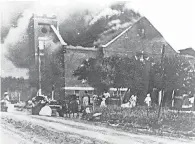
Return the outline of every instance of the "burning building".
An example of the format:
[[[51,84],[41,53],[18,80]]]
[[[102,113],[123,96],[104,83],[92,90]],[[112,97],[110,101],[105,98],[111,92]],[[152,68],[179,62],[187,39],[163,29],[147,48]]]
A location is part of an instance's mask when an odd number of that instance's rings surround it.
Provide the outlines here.
[[[34,80],[34,86],[38,88],[41,95],[41,91],[42,87],[47,87],[49,86],[44,86],[43,83],[42,77],[46,68],[46,66],[50,64],[48,60],[52,54],[52,49],[56,49],[60,50],[62,49],[61,53],[57,53],[63,58],[61,65],[61,68],[63,68],[63,72],[60,75],[61,81],[65,80],[64,81],[64,85],[68,85],[72,83],[72,81],[77,81],[75,80],[77,79],[72,77],[72,71],[86,58],[99,56],[100,54],[99,50],[96,48],[85,48],[81,47],[67,46],[67,44],[62,38],[59,31],[58,23],[55,16],[49,17],[45,15],[39,16],[34,14],[30,21],[29,27],[29,31],[28,31],[30,39],[29,44],[31,52],[35,54],[34,55],[32,55],[30,66],[31,64],[30,71],[30,75],[33,82]],[[73,83],[75,87],[75,83],[73,82]]]
[[[137,52],[142,52],[146,53],[156,56],[154,55],[160,56],[161,52],[162,45],[165,44],[166,46],[166,50],[165,55],[173,55],[177,53],[174,50],[166,41],[163,37],[148,20],[144,17],[142,17],[136,21],[130,26],[123,31],[115,37],[109,41],[103,43],[98,48],[92,47],[88,48],[79,46],[71,46],[66,43],[61,36],[57,21],[55,16],[49,17],[45,15],[40,16],[34,15],[32,16],[29,26],[29,32],[30,39],[29,43],[32,51],[33,51],[34,55],[32,58],[30,71],[31,79],[36,80],[35,86],[38,86],[38,89],[41,89],[41,78],[44,67],[48,61],[44,59],[49,56],[48,50],[52,50],[52,47],[56,47],[56,49],[63,49],[60,54],[62,54],[63,59],[61,65],[62,69],[63,67],[62,73],[58,73],[61,75],[59,81],[64,81],[64,86],[87,86],[86,84],[82,84],[77,78],[72,76],[72,73],[82,62],[84,60],[91,57],[110,56],[112,55],[131,56]],[[51,69],[55,71],[55,68]],[[54,77],[53,75],[51,79]]]

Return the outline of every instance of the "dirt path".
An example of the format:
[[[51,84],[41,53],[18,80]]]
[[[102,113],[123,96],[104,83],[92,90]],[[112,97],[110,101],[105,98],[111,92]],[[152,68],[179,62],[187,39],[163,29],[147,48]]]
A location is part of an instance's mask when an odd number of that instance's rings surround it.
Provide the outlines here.
[[[19,135],[23,139],[24,143],[28,143],[29,139],[32,144],[32,136],[33,138],[33,143],[68,143],[72,144],[76,143],[80,144],[81,143],[99,143],[126,144],[132,143],[133,144],[170,144],[168,143],[175,144],[191,144],[195,143],[195,141],[165,137],[153,136],[146,135],[132,134],[103,127],[98,126],[94,126],[87,124],[62,119],[53,117],[35,116],[21,114],[7,113],[2,113],[2,119],[1,127],[3,128],[5,137],[11,133],[15,133]],[[7,133],[7,131],[11,132],[8,134]],[[17,137],[16,140],[17,142]]]
[[[25,144],[26,143],[31,144],[32,142],[26,139],[24,139],[19,135],[18,134],[11,131],[5,129],[1,129],[1,139],[0,143],[3,144],[20,144],[24,143]]]

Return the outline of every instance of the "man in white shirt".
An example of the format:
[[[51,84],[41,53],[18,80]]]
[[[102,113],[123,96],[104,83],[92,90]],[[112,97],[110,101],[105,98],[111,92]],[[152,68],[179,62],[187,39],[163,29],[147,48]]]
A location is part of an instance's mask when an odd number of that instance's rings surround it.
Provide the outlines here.
[[[2,101],[3,102],[4,102],[6,108],[8,108],[9,103],[10,104],[8,92],[6,92],[4,93],[4,97]]]
[[[104,95],[106,99],[110,97],[110,95],[108,91],[106,91],[102,94]]]
[[[108,99],[110,96],[109,92],[106,90],[105,90],[103,94],[103,97],[104,95],[106,105],[108,105]]]
[[[137,96],[136,95],[132,95],[130,99],[130,108],[137,106],[136,105],[137,100]]]
[[[4,95],[4,100],[5,100],[9,101],[9,97],[8,92],[5,92]]]
[[[100,106],[101,107],[107,107],[106,104],[106,100],[105,96],[103,96]]]
[[[90,102],[90,97],[87,91],[85,91],[85,93],[83,97],[82,98],[82,102],[84,107],[89,106]]]
[[[151,99],[150,94],[147,94],[147,95],[144,101],[147,105],[149,108],[151,105]]]

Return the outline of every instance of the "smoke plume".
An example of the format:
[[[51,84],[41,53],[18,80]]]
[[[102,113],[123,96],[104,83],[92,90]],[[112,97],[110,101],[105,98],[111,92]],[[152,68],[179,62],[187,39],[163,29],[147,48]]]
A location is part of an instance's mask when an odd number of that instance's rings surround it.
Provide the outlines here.
[[[105,37],[111,38],[118,34],[122,30],[132,24],[132,22],[140,17],[139,13],[134,12],[132,9],[126,9],[126,3],[110,3],[110,2],[102,4],[91,2],[92,1],[83,2],[76,0],[71,2],[69,1],[64,1],[62,5],[59,1],[54,4],[51,4],[44,1],[41,3],[31,2],[22,7],[18,7],[24,2],[18,2],[10,6],[13,7],[16,6],[16,12],[12,9],[12,13],[7,14],[4,10],[3,14],[8,16],[6,23],[3,24],[1,34],[3,41],[1,41],[4,46],[6,53],[6,57],[16,66],[20,68],[29,68],[31,59],[30,59],[34,53],[29,48],[29,30],[28,32],[29,25],[29,21],[33,13],[44,14],[44,13],[50,15],[55,14],[57,17],[59,22],[60,30],[63,39],[70,45],[76,46],[91,47],[97,44],[101,43],[105,43]],[[51,43],[53,49],[59,47],[58,44]],[[7,9],[11,4],[7,4]]]

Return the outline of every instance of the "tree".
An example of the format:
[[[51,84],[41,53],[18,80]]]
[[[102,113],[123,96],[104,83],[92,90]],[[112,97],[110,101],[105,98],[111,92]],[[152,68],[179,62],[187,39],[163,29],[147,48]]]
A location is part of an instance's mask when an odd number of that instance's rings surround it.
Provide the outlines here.
[[[7,77],[3,78],[2,76],[1,78],[1,94],[3,97],[3,93],[6,91],[11,92],[19,92],[21,94],[20,97],[21,100],[26,100],[28,98],[29,94],[29,87],[28,80],[27,80],[23,78]]]
[[[74,76],[78,76],[78,80],[86,80],[88,84],[92,86],[93,87],[97,88],[98,92],[101,92],[105,87],[106,89],[108,85],[106,85],[105,80],[103,83],[103,77],[107,76],[105,72],[102,72],[102,68],[101,65],[102,65],[98,60],[94,58],[89,58],[91,59],[84,60],[81,66],[78,67],[73,73]]]
[[[134,94],[138,95],[139,99],[140,99],[139,102],[143,104],[143,99],[146,94],[148,90],[148,86],[149,80],[147,79],[148,77],[148,73],[147,64],[143,61],[142,63],[139,58],[137,59],[134,57],[129,58],[127,57],[112,56],[110,57],[106,57],[104,58],[100,61],[97,59],[92,58],[88,60],[85,60],[80,67],[79,67],[74,71],[73,75],[78,77],[78,80],[86,80],[88,84],[92,86],[93,87],[97,88],[98,91],[102,91],[103,89],[112,87],[117,88],[126,88],[131,89],[131,93]]]
[[[124,71],[123,78],[124,76],[125,87],[130,89],[131,93],[138,96],[138,102],[139,104],[143,104],[144,103],[144,99],[147,93],[148,93],[149,81],[149,77],[148,79],[150,68],[150,63],[149,58],[146,54],[142,53],[137,53],[136,55],[130,58],[126,57],[124,58],[123,63]]]
[[[189,60],[184,57],[184,56],[177,55],[173,57],[165,57],[164,62],[164,66],[163,64],[164,70],[164,83],[162,83],[162,79],[161,74],[162,73],[159,62],[157,62],[152,66],[150,76],[150,83],[152,88],[156,88],[160,91],[163,87],[165,91],[165,99],[164,103],[172,100],[171,99],[170,93],[174,92],[172,91],[174,90],[186,88],[184,89],[188,92],[194,93],[195,79],[195,72],[191,65],[190,66]],[[167,92],[167,96],[166,94]]]

